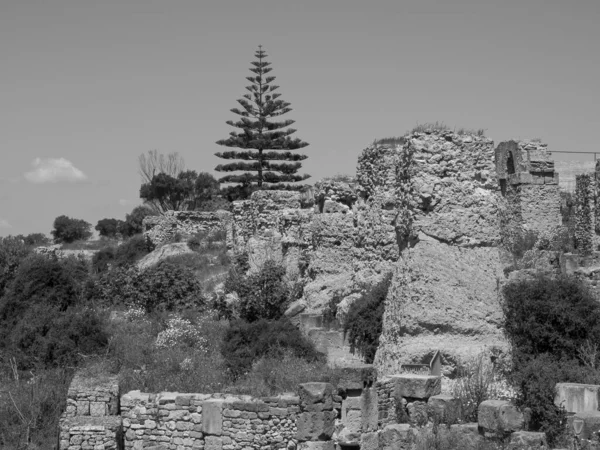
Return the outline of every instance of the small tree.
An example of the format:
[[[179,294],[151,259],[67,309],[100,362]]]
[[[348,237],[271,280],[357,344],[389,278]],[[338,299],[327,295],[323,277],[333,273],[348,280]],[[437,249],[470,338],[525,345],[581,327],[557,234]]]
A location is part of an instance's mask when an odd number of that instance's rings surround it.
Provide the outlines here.
[[[116,219],[112,218],[110,219],[106,218],[98,221],[97,225],[96,225],[94,229],[98,231],[100,236],[107,237],[115,237],[119,232],[123,225],[123,221]]]
[[[142,233],[143,229],[142,224],[144,217],[152,215],[156,215],[156,212],[151,208],[145,205],[141,205],[134,208],[131,213],[126,215],[125,222],[121,222],[119,231],[123,237],[130,237],[136,234]]]
[[[268,183],[271,188],[290,187],[281,183],[298,182],[308,179],[310,175],[296,175],[302,164],[300,162],[308,157],[291,151],[308,146],[306,142],[289,137],[297,130],[288,127],[293,124],[294,120],[286,120],[277,122],[272,119],[291,111],[290,104],[278,98],[282,95],[274,92],[279,87],[272,84],[276,77],[266,75],[273,69],[269,67],[271,63],[264,60],[267,56],[261,45],[255,55],[257,60],[252,62],[253,67],[249,70],[255,75],[246,78],[252,83],[246,88],[250,93],[237,100],[243,109],[234,108],[230,111],[241,117],[238,122],[229,121],[225,123],[242,131],[231,131],[229,138],[217,141],[218,145],[243,149],[240,151],[229,151],[215,153],[219,158],[240,161],[217,166],[215,170],[222,172],[242,171],[242,174],[230,174],[219,179],[220,183],[239,183],[245,186],[244,191],[252,192],[249,186],[253,185],[260,189],[264,189],[264,183]],[[291,161],[279,163],[271,161]]]
[[[53,224],[54,228],[51,233],[57,243],[61,242],[70,243],[76,240],[88,239],[92,234],[91,229],[91,224],[81,219],[68,218],[65,214],[56,218]]]

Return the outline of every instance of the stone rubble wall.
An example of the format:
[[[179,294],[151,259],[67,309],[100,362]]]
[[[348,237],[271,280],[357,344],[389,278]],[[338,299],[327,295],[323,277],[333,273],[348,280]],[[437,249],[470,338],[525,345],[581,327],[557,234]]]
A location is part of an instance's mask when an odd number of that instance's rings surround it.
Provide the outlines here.
[[[247,396],[228,396],[221,394],[184,394],[174,393],[148,394],[133,391],[123,396],[121,403],[123,422],[124,444],[126,449],[148,448],[154,446],[160,448],[228,450],[288,448],[301,442],[330,440],[335,416],[334,407],[340,405],[333,402],[333,387],[324,383],[308,383],[300,386],[300,396],[290,394],[257,399]]]
[[[119,388],[117,378],[108,376],[94,377],[88,377],[78,373],[74,377],[69,388],[67,396],[67,407],[59,421],[59,450],[85,450],[90,449],[121,450],[122,434],[121,419],[119,415]]]
[[[197,233],[201,232],[209,234],[218,232],[223,230],[227,230],[231,220],[231,213],[224,211],[207,212],[201,211],[168,211],[162,215],[145,217],[143,221],[143,234],[150,248],[158,247],[173,240],[177,236],[187,239]]]
[[[115,450],[121,450],[122,432],[121,416],[91,417],[87,416],[77,416],[75,417],[65,417],[61,419],[59,435],[59,450],[86,450],[90,449]]]
[[[595,198],[594,194],[595,188],[593,175],[589,174],[576,175],[575,203],[576,207],[575,214],[575,247],[580,255],[585,256],[591,255],[594,250],[595,224]]]

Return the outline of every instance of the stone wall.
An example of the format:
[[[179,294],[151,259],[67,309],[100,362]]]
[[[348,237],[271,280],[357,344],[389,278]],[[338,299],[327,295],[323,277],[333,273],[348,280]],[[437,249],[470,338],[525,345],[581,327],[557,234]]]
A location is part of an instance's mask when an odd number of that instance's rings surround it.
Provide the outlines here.
[[[448,363],[489,346],[506,346],[501,327],[501,310],[498,298],[498,279],[501,274],[497,246],[500,240],[498,221],[498,198],[499,188],[494,162],[494,143],[489,139],[479,135],[459,134],[448,131],[410,133],[402,146],[384,148],[368,147],[360,158],[370,161],[368,175],[356,178],[368,180],[363,189],[368,192],[396,192],[396,219],[394,223],[400,254],[394,268],[392,283],[386,301],[383,330],[374,364],[382,376],[398,373],[402,364],[419,363],[439,349]]]
[[[581,256],[586,256],[591,255],[594,250],[595,224],[595,190],[594,177],[590,174],[582,174],[576,176],[575,203],[575,247]]]
[[[546,232],[554,229],[561,224],[560,206],[559,175],[554,169],[554,163],[548,150],[547,145],[538,141],[507,141],[499,144],[495,152],[495,163],[501,190],[500,213],[501,217],[500,228],[504,245],[509,246],[511,237],[525,229],[540,232]]]
[[[70,385],[67,396],[67,405],[65,417],[86,416],[109,416],[118,414],[119,404],[119,389],[117,381],[115,377],[96,377],[90,378],[76,373]]]
[[[133,391],[123,396],[121,403],[123,422],[124,448],[175,448],[183,450],[202,448],[209,450],[267,449],[296,447],[299,443],[330,440],[336,415],[333,408],[341,406],[333,401],[333,387],[325,383],[307,383],[299,386],[299,395],[283,395],[258,399],[247,396],[166,393],[148,394]]]
[[[172,240],[178,235],[184,238],[188,238],[197,233],[201,232],[209,234],[218,232],[227,229],[231,219],[231,213],[224,211],[209,212],[197,211],[167,211],[163,215],[157,216],[149,216],[145,217],[142,224],[144,237],[150,248],[157,247]]]
[[[119,391],[117,378],[108,376],[88,377],[81,374],[76,374],[72,381],[67,394],[67,407],[59,421],[59,450],[84,450],[89,449],[122,450],[122,430],[121,417],[119,413]]]

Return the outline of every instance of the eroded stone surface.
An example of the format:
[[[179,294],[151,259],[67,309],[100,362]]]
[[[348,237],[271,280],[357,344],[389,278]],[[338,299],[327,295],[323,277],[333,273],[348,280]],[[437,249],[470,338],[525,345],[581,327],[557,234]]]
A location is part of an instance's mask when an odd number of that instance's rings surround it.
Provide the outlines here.
[[[503,434],[522,430],[524,422],[524,416],[515,405],[507,401],[499,400],[486,400],[480,404],[478,411],[478,420],[479,426],[489,432]]]

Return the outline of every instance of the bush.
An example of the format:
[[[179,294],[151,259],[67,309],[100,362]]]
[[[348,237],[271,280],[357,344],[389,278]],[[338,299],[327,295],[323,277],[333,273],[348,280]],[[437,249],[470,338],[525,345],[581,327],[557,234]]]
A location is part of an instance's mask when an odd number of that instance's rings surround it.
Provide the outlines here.
[[[110,246],[102,249],[98,251],[93,255],[92,260],[92,268],[94,273],[101,273],[105,272],[109,269],[110,265],[115,262],[116,251],[115,247]]]
[[[116,237],[120,229],[122,229],[124,225],[123,221],[116,219],[112,218],[110,219],[106,218],[98,221],[97,225],[96,225],[94,229],[98,231],[100,236],[107,237]]]
[[[239,311],[241,319],[251,322],[262,319],[271,320],[276,320],[282,317],[289,303],[291,290],[284,278],[286,271],[284,267],[276,262],[271,260],[266,261],[259,272],[245,275],[243,271],[247,264],[241,256],[238,264],[231,269],[224,284],[225,293],[236,292],[240,300]]]
[[[348,341],[353,354],[356,352],[363,357],[366,363],[372,363],[374,359],[376,351],[379,345],[379,338],[382,331],[385,302],[391,281],[392,274],[388,274],[385,278],[352,304],[344,323],[344,334],[348,336]]]
[[[134,208],[131,213],[126,215],[125,221],[119,224],[119,231],[123,237],[130,237],[143,232],[143,220],[146,216],[150,216],[157,215],[157,213],[149,207],[144,205],[141,205]]]
[[[281,359],[288,349],[294,356],[310,362],[322,361],[324,356],[315,349],[313,344],[292,324],[286,319],[271,321],[262,319],[251,323],[240,321],[233,322],[225,335],[221,352],[228,369],[234,378],[238,378],[243,375],[249,373],[254,363],[265,356]]]
[[[168,311],[175,311],[195,307],[201,307],[205,304],[201,285],[190,269],[172,263],[168,261],[162,261],[157,265],[141,271],[135,267],[118,267],[102,274],[89,288],[87,296],[108,305],[115,305],[140,306],[149,313],[155,310]]]
[[[62,369],[38,370],[33,378],[14,378],[14,374],[4,376],[0,375],[2,386],[0,393],[0,448],[8,450],[35,449],[44,450],[53,448],[58,439],[58,424],[60,416],[66,405],[67,392],[73,371]]]
[[[132,264],[138,261],[144,256],[148,254],[149,250],[143,235],[139,234],[132,237],[118,246],[115,251],[115,265],[122,266]]]
[[[5,288],[10,282],[13,279],[19,265],[31,252],[31,248],[18,237],[7,236],[9,237],[0,238],[0,298],[2,295]]]
[[[503,289],[504,330],[513,347],[513,351],[518,358],[535,356],[547,353],[559,358],[576,356],[579,350],[587,341],[596,342],[600,339],[600,305],[586,287],[574,278],[565,277],[556,279],[543,277],[530,281],[520,281],[508,284]]]
[[[295,392],[301,383],[314,382],[328,382],[336,386],[339,381],[339,373],[334,369],[330,368],[324,360],[307,361],[303,358],[295,356],[291,350],[284,350],[281,357],[265,356],[256,362],[246,377],[240,379],[226,391],[240,395],[251,395],[255,397],[271,396],[289,392]]]
[[[54,238],[55,242],[59,243],[62,242],[70,243],[76,240],[85,240],[92,236],[91,228],[91,224],[81,219],[74,219],[63,215],[56,218],[53,225],[54,228],[51,232]]]

